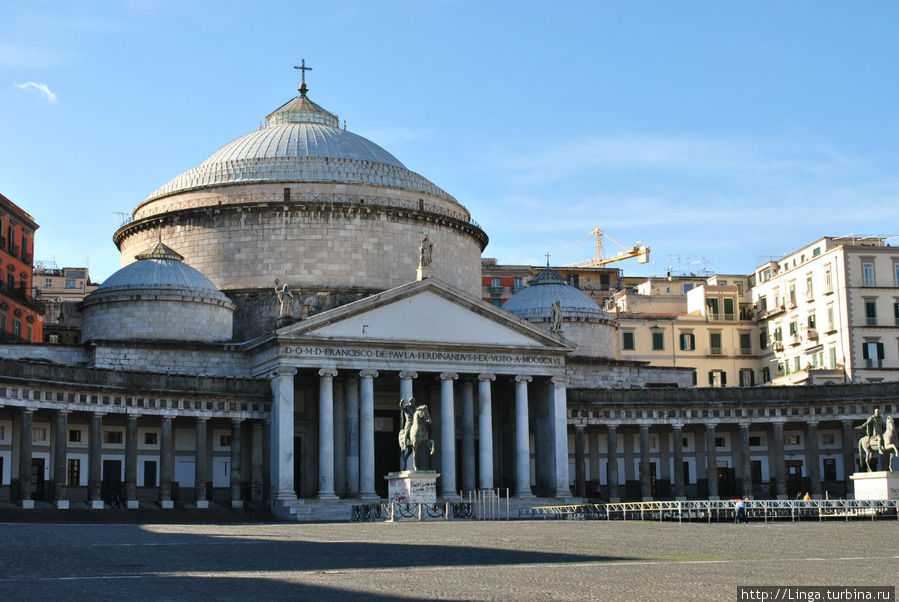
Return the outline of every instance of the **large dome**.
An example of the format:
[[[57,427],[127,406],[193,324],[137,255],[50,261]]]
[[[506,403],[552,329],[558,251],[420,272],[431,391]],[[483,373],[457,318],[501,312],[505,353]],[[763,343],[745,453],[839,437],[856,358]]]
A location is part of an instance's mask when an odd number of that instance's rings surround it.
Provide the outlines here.
[[[247,134],[225,145],[196,167],[183,173],[149,195],[147,201],[173,194],[210,186],[280,181],[335,182],[370,184],[413,190],[455,201],[450,195],[420,175],[409,170],[394,156],[372,141],[339,127],[338,118],[304,96],[299,96],[269,115],[266,127]]]

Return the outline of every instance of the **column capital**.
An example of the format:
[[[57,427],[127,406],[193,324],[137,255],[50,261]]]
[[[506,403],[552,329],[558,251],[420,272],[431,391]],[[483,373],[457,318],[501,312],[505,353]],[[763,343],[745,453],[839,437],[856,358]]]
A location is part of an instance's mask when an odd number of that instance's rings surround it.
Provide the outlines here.
[[[59,416],[68,415],[71,411],[67,408],[60,408],[56,410],[56,414]]]
[[[557,387],[563,386],[561,387],[567,386],[568,382],[567,376],[563,375],[557,375],[559,376],[554,376],[550,379],[553,384]]]
[[[525,382],[526,383],[532,382],[533,378],[532,376],[528,375],[516,375],[513,380],[517,383]]]
[[[478,376],[478,380],[483,382],[484,381],[489,381],[491,382],[496,380],[496,378],[495,374],[489,373],[480,373]]]
[[[738,420],[738,425],[741,430],[744,429],[748,429],[751,424],[751,420],[740,420],[739,422]]]
[[[399,371],[399,379],[415,379],[418,377],[418,373],[415,371],[409,370]]]
[[[705,430],[714,432],[716,428],[717,424],[718,423],[712,422],[706,422],[705,425]]]
[[[671,421],[670,426],[674,429],[682,430],[685,424],[686,423],[679,421],[675,421],[677,422],[672,422]]]
[[[771,420],[770,423],[775,426],[779,426],[782,428],[785,424],[787,422],[786,418],[776,418],[778,419]]]
[[[195,419],[196,422],[207,422],[209,418],[208,416],[196,416]],[[270,420],[267,417],[266,420]]]
[[[649,428],[650,425],[645,423],[639,423],[638,425],[639,431],[643,432],[644,431],[648,432]]]
[[[458,373],[450,372],[442,372],[439,376],[440,381],[441,380],[457,380],[459,376]]]
[[[619,424],[613,423],[607,423],[606,425],[607,429],[609,432],[613,432],[617,431],[618,425]]]
[[[22,407],[21,409],[21,413],[24,414],[33,414],[35,410],[33,409],[35,408],[27,407]]]
[[[172,416],[167,414],[164,414],[160,416],[160,417],[163,422],[171,422],[173,418]]]
[[[242,417],[232,417],[231,422],[232,420],[232,424],[240,424],[245,419]]]
[[[132,412],[128,412],[127,414],[126,412],[126,420],[129,421],[137,421],[140,415],[136,413]]]
[[[359,377],[364,379],[369,378],[376,378],[380,375],[377,370],[369,369],[364,369],[359,371]]]
[[[337,376],[338,372],[335,368],[323,368],[318,370],[318,375],[321,377],[333,377]]]
[[[812,427],[817,427],[820,421],[821,420],[817,417],[813,417],[806,420],[806,422],[807,426]]]
[[[576,430],[582,431],[585,429],[586,423],[582,422],[578,422],[573,424]]]
[[[279,365],[272,371],[272,377],[275,378],[281,377],[294,376],[297,372],[296,367],[284,365]]]
[[[92,413],[92,417],[95,418],[99,418],[101,419],[106,416],[106,412],[96,411]]]

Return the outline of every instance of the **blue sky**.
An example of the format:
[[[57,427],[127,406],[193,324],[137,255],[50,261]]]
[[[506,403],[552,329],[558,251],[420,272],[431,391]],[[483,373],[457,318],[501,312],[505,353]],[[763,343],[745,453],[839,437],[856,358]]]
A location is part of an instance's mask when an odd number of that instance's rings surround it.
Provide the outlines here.
[[[130,212],[146,195],[231,140],[258,127],[260,119],[294,95],[299,81],[293,66],[307,59],[310,97],[461,201],[491,237],[484,255],[508,263],[543,263],[549,251],[555,264],[588,259],[592,252],[589,241],[560,252],[597,226],[628,246],[639,239],[652,248],[651,263],[641,267],[633,260],[617,264],[629,275],[708,269],[722,273],[747,273],[760,263],[826,235],[899,235],[899,35],[899,2],[530,2],[410,0],[371,2],[31,1],[5,0],[0,5],[0,192],[30,212],[41,226],[36,239],[36,259],[54,259],[61,267],[88,264],[100,280],[118,268],[118,253],[111,239],[121,212]]]

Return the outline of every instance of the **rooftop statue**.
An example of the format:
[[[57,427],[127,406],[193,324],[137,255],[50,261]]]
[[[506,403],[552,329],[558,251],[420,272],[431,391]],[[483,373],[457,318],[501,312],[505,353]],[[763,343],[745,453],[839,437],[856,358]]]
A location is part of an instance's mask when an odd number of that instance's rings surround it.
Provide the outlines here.
[[[427,267],[432,264],[433,244],[430,240],[426,232],[423,236],[420,246],[420,267]]]
[[[879,409],[875,408],[873,414],[862,424],[856,427],[855,430],[865,430],[866,434],[858,442],[859,454],[859,463],[864,465],[869,472],[873,471],[870,461],[875,453],[882,454],[886,452],[890,452],[888,470],[892,470],[892,460],[899,452],[895,443],[894,426],[894,420],[891,415],[885,420],[879,415]]]
[[[290,317],[291,313],[291,306],[293,299],[293,294],[289,289],[287,283],[285,283],[279,287],[280,281],[276,278],[275,281],[274,290],[280,304],[279,317]]]
[[[560,332],[562,327],[563,312],[561,307],[561,303],[558,299],[552,306],[551,325],[551,330],[556,332]]]
[[[412,472],[418,471],[417,460],[417,453],[420,446],[425,445],[429,451],[429,455],[434,455],[436,450],[435,442],[429,436],[428,426],[431,420],[427,406],[423,404],[417,405],[413,396],[407,400],[401,397],[400,408],[405,422],[399,434],[399,445],[401,453],[401,464],[403,469],[408,470],[408,462],[410,455],[412,459]]]

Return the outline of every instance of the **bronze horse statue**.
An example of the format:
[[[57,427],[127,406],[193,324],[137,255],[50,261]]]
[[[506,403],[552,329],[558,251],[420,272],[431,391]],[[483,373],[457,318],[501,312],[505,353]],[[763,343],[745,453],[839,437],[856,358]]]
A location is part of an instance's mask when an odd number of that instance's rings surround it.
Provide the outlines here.
[[[895,442],[894,419],[891,415],[886,418],[886,428],[882,437],[882,442],[880,436],[876,434],[863,436],[858,442],[859,452],[859,461],[864,464],[869,472],[873,470],[870,462],[875,453],[881,454],[890,452],[888,470],[892,471],[892,466],[893,458],[899,454],[899,450]]]
[[[405,416],[406,423],[399,433],[399,443],[402,465],[408,468],[408,458],[412,457],[412,471],[417,471],[417,451],[423,444],[429,451],[429,455],[434,455],[436,450],[434,440],[430,438],[427,425],[431,423],[431,418],[427,406],[423,404],[419,405],[413,405],[415,399],[411,397],[407,403],[405,399],[400,400],[400,406]]]

